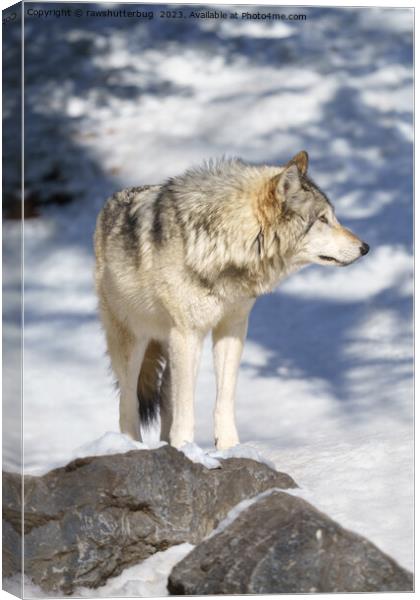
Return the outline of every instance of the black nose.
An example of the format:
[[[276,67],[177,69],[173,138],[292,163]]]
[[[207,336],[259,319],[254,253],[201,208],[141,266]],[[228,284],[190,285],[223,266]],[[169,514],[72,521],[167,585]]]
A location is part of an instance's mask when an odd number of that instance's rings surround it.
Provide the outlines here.
[[[363,242],[363,243],[360,247],[361,256],[362,255],[366,255],[369,251],[369,245],[367,243]]]

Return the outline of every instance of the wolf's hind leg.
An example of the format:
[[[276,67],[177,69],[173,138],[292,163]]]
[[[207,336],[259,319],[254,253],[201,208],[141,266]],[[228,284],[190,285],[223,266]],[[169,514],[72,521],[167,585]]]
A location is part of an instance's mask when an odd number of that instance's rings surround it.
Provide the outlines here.
[[[234,406],[237,377],[244,341],[247,331],[248,315],[241,318],[235,317],[225,318],[213,331],[213,351],[217,385],[217,395],[214,415],[215,427],[215,443],[218,450],[231,447],[239,443],[239,439],[235,422],[235,410]]]
[[[136,339],[134,335],[108,311],[103,311],[102,315],[106,333],[107,344],[113,370],[118,380],[120,396],[120,415],[119,420],[121,432],[126,434],[136,441],[141,441],[140,422],[137,392],[138,377],[147,343],[146,339],[142,340]]]
[[[137,391],[138,380],[140,369],[148,342],[148,339],[136,339],[131,346],[128,354],[124,373],[120,381],[120,428],[121,432],[126,434],[136,441],[141,441],[139,402]]]

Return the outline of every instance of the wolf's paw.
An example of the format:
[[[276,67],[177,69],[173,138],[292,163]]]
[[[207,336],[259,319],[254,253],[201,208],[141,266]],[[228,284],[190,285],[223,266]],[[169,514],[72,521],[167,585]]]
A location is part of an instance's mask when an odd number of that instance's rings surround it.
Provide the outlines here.
[[[178,449],[178,450],[186,444],[193,443],[194,435],[193,437],[193,432],[178,431],[177,430],[171,431],[170,436],[170,445]]]
[[[226,435],[227,434],[221,435],[215,438],[215,445],[217,450],[226,450],[235,446],[240,443],[238,435],[235,431],[230,434]]]

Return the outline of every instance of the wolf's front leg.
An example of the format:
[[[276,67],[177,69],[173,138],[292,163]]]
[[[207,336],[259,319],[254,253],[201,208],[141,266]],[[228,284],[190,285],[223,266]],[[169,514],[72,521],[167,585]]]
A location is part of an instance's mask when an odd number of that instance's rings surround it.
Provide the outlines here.
[[[197,331],[181,331],[173,328],[169,337],[169,359],[171,374],[171,395],[172,423],[170,431],[170,444],[178,448],[185,443],[194,441],[194,391],[203,338]]]
[[[213,350],[217,384],[217,396],[214,416],[215,424],[215,443],[218,450],[231,447],[239,443],[239,439],[235,422],[235,410],[234,405],[237,376],[244,342],[247,332],[248,314],[241,317],[236,316],[224,319],[213,331]]]

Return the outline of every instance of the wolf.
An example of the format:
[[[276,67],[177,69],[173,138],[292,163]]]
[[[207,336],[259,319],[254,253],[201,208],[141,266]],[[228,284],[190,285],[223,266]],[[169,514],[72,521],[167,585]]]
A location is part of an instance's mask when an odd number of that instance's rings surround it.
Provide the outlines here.
[[[212,332],[214,363],[217,387],[214,415],[214,436],[217,449],[225,449],[240,443],[235,421],[235,387],[250,312],[258,296],[270,292],[287,276],[310,264],[344,267],[351,264],[369,251],[369,246],[337,220],[333,207],[326,195],[308,176],[308,153],[302,150],[283,166],[255,166],[234,158],[212,161],[174,177],[162,184],[128,188],[116,193],[108,200],[98,216],[94,239],[96,260],[96,285],[101,320],[104,328],[111,364],[119,385],[120,401],[120,430],[135,440],[141,440],[141,425],[148,426],[160,415],[161,439],[178,448],[194,439],[194,390],[202,344],[207,333]]]

